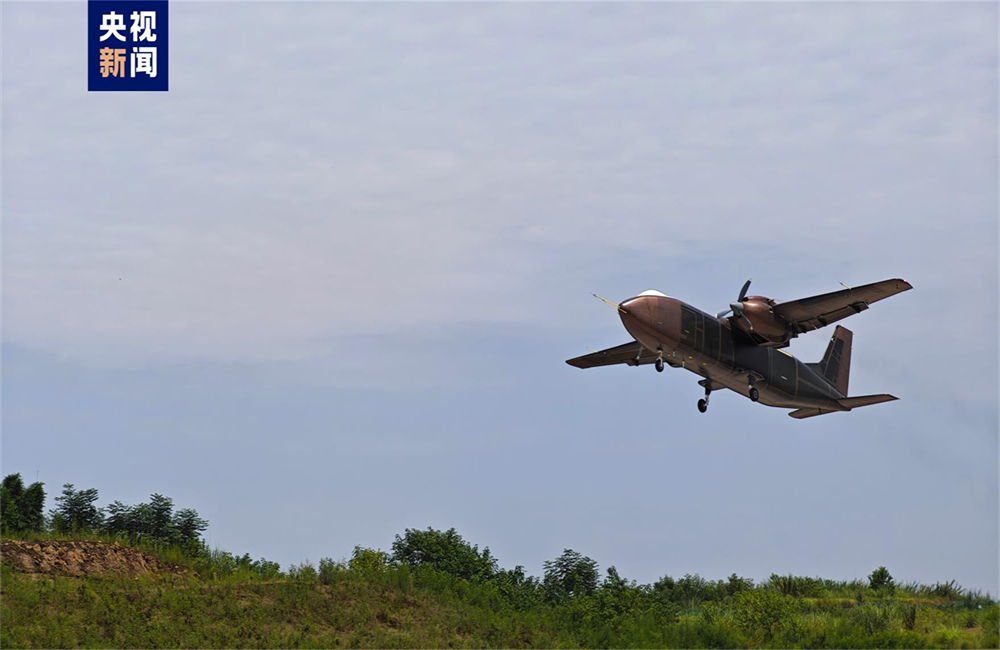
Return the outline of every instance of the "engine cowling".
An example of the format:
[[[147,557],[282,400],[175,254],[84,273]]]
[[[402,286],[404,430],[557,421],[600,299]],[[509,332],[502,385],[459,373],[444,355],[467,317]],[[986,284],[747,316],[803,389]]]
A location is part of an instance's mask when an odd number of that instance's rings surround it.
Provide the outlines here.
[[[731,321],[735,327],[740,329],[754,339],[762,344],[779,345],[787,343],[793,334],[787,322],[773,312],[773,307],[775,303],[772,299],[762,296],[747,296],[742,302],[742,315],[746,318],[732,318]]]

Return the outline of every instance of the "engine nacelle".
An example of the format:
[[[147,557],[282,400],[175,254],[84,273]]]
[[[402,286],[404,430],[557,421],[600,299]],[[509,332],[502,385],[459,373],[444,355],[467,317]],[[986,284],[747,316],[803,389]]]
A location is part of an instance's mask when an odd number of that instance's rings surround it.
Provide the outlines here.
[[[785,344],[794,336],[787,322],[774,313],[773,308],[775,303],[772,299],[761,296],[748,296],[742,302],[742,313],[745,318],[736,317],[732,319],[733,324],[763,345],[780,345]]]

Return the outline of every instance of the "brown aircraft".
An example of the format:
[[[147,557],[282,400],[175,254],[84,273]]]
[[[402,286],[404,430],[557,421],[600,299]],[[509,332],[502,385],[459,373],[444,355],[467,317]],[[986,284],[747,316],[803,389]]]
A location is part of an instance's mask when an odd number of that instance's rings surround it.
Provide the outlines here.
[[[713,316],[652,289],[615,305],[625,327],[635,340],[619,346],[568,360],[568,364],[580,369],[617,364],[636,366],[654,364],[659,373],[665,365],[689,370],[704,378],[698,383],[705,388],[705,396],[697,402],[701,413],[707,411],[710,392],[727,388],[768,406],[795,409],[788,415],[800,419],[895,400],[894,396],[887,394],[847,397],[853,333],[840,325],[836,327],[822,360],[818,363],[803,363],[782,349],[801,333],[815,330],[867,309],[870,304],[912,288],[909,283],[901,279],[892,279],[779,304],[765,296],[746,296],[751,280],[744,284],[737,300],[725,311]]]

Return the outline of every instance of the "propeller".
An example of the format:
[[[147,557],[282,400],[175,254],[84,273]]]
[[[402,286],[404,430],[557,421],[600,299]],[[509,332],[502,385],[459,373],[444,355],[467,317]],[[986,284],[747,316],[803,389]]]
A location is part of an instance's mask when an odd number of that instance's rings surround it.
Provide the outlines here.
[[[745,316],[743,302],[753,278],[746,281],[742,287],[737,301],[730,304],[729,309],[722,311],[717,314],[717,318],[721,319],[731,312],[735,317],[741,318],[752,332],[753,328],[752,322]]]

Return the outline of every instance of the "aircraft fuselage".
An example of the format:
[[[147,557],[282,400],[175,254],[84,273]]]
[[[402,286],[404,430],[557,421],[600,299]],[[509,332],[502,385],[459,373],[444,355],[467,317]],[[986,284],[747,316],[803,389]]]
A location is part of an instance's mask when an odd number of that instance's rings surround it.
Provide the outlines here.
[[[724,387],[749,397],[755,387],[761,403],[770,406],[786,408],[816,408],[830,410],[846,410],[836,400],[845,397],[811,368],[780,348],[759,346],[748,340],[745,334],[734,329],[728,319],[720,319],[673,298],[653,291],[622,302],[618,307],[624,327],[646,350],[661,352],[664,363],[689,370],[707,380],[712,390]]]

